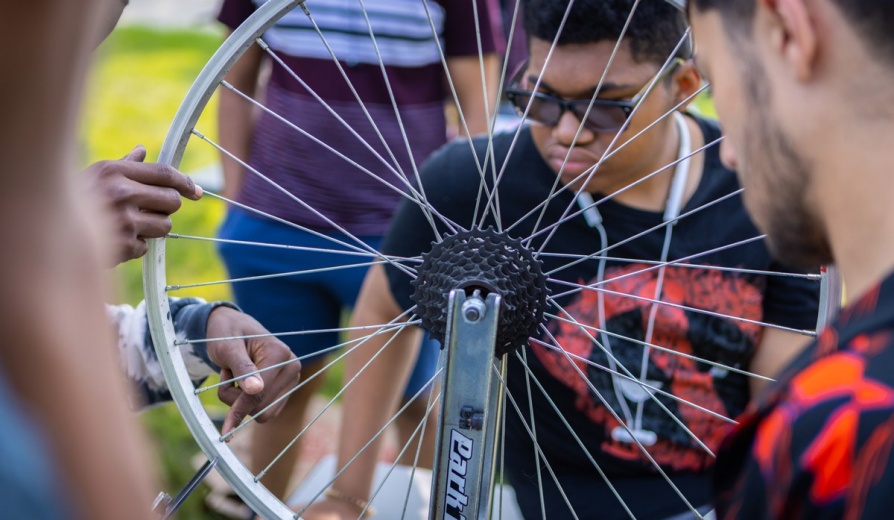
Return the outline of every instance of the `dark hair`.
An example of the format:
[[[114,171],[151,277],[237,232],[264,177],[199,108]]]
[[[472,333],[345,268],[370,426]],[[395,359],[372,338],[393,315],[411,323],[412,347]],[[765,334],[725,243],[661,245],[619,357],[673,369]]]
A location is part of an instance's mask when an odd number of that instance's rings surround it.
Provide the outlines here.
[[[617,42],[635,4],[636,0],[524,0],[524,26],[528,36],[550,42],[555,40],[570,1],[574,2],[557,41],[557,45],[597,43],[604,41]],[[635,61],[663,64],[669,57],[685,34],[687,26],[685,18],[679,9],[664,0],[640,0],[624,38]],[[688,43],[681,45],[676,55],[688,59],[690,52]]]
[[[855,32],[862,38],[864,43],[872,53],[888,61],[890,65],[894,66],[894,7],[894,2],[887,0],[829,0],[842,12],[844,16],[854,27]],[[740,34],[751,26],[755,11],[755,0],[688,0],[687,9],[695,8],[701,11],[717,10],[721,15],[725,25],[731,32]]]

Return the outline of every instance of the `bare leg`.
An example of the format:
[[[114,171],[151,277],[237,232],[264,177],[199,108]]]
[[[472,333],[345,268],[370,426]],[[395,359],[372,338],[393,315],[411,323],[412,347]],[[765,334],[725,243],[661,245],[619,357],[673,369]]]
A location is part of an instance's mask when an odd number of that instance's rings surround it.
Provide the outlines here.
[[[416,455],[421,435],[422,447],[419,451],[417,467],[431,469],[433,465],[433,461],[435,454],[435,442],[437,431],[437,422],[439,410],[437,405],[430,411],[424,428],[415,437],[409,447],[399,461],[401,465],[412,466],[416,460]],[[395,423],[397,427],[399,446],[402,447],[411,442],[411,437],[425,416],[429,401],[427,392],[414,400]],[[436,396],[439,391],[436,384],[434,391]]]
[[[360,374],[343,395],[343,416],[350,427],[342,427],[339,433],[338,468],[344,467],[387,422],[396,410],[401,391],[405,387],[418,352],[421,335],[418,328],[410,327],[398,334],[387,333],[373,336],[345,359],[345,382]],[[390,295],[384,270],[380,265],[369,269],[352,316],[351,326],[368,326],[389,323],[400,315],[399,307]],[[333,484],[333,488],[345,495],[362,500],[369,500],[375,468],[383,442],[380,437],[361,454]],[[348,518],[355,518],[359,511],[341,501],[327,499],[313,504],[302,517],[314,520]],[[354,340],[362,334],[355,331],[348,334]],[[375,356],[374,361],[364,368]]]

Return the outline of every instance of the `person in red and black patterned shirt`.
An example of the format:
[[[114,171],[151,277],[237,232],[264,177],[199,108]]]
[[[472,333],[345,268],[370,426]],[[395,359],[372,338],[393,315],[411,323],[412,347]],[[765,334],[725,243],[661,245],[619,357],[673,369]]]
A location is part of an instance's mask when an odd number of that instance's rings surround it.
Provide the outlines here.
[[[699,51],[697,60],[702,71],[712,82],[716,106],[728,136],[721,154],[726,164],[738,170],[745,191],[744,202],[759,228],[767,233],[770,249],[780,261],[808,265],[835,262],[847,283],[850,303],[832,325],[784,371],[778,382],[751,404],[722,445],[715,468],[715,503],[719,518],[891,518],[894,514],[894,464],[890,464],[894,439],[894,247],[894,193],[889,188],[894,162],[890,138],[894,133],[894,96],[888,87],[894,76],[894,3],[871,0],[690,0],[688,8]]]

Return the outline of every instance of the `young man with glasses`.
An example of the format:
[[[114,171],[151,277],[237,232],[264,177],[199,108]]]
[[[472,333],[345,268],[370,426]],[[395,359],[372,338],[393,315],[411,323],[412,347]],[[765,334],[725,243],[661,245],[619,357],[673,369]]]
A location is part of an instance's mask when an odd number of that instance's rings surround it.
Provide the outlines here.
[[[509,97],[530,123],[518,133],[497,134],[492,140],[497,170],[505,170],[498,186],[499,223],[491,208],[481,227],[507,228],[509,237],[532,238],[530,248],[545,253],[541,258],[554,304],[547,305],[546,322],[521,352],[533,376],[529,381],[520,358],[510,353],[505,438],[505,472],[526,518],[630,518],[690,517],[709,503],[709,472],[727,421],[743,410],[758,382],[735,369],[770,376],[806,342],[789,329],[809,330],[815,327],[819,284],[807,279],[766,275],[767,271],[785,270],[772,261],[736,195],[739,188],[734,173],[721,165],[717,144],[721,132],[715,123],[679,111],[700,88],[700,76],[688,59],[685,25],[681,12],[662,0],[576,0],[564,23],[567,4],[550,0],[527,0],[524,13],[530,53],[528,64],[509,90]],[[352,427],[342,431],[339,468],[358,452],[391,412],[414,345],[402,336],[382,352],[345,395],[344,411]],[[481,220],[494,181],[487,170],[488,190],[479,193],[481,175],[467,143],[454,143],[437,152],[422,170],[422,182],[429,201],[445,218],[467,229]],[[394,266],[376,266],[368,273],[351,326],[386,324],[414,305],[412,279]],[[406,201],[396,214],[382,251],[397,258],[413,258],[429,251],[435,235],[417,205]],[[367,451],[332,486],[337,495],[361,503],[369,497],[373,458]],[[371,338],[359,353],[348,357],[346,381],[392,336],[387,334]],[[308,518],[355,518],[360,510],[330,501],[310,509]],[[484,164],[489,139],[474,142],[478,158]],[[541,205],[554,188],[568,188],[551,199],[541,217]],[[635,13],[615,55],[616,43],[634,6]],[[659,264],[698,255],[689,266]],[[671,479],[679,494],[658,471],[656,465]],[[550,44],[564,22],[556,48]],[[653,401],[644,388],[659,389]],[[721,364],[715,367],[685,355]],[[536,430],[536,448],[527,430]]]
[[[894,78],[894,3],[874,0],[690,0],[688,9],[699,49],[698,65],[711,78],[717,109],[729,133],[722,154],[725,164],[738,168],[745,191],[743,200],[759,228],[766,232],[771,252],[782,260],[803,265],[835,262],[848,286],[848,306],[784,372],[777,383],[750,407],[717,456],[716,491],[718,518],[796,519],[801,518],[891,518],[894,510],[892,444],[894,437],[894,252],[894,197],[890,188],[894,157],[890,143],[894,128],[894,97],[889,86]]]

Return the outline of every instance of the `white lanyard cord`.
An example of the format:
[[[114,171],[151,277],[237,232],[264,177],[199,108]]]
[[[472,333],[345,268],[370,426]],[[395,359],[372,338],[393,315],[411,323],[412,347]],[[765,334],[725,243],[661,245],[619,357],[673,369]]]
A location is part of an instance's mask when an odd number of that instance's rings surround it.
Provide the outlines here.
[[[639,377],[635,383],[617,375],[618,371],[607,330],[603,291],[597,291],[597,299],[599,322],[603,346],[608,354],[613,390],[621,406],[627,427],[635,432],[642,432],[642,416],[644,403],[652,391],[643,385],[646,378],[651,347],[644,346]],[[676,165],[665,205],[663,220],[667,225],[660,261],[663,266],[659,268],[656,285],[655,302],[660,302],[663,289],[664,274],[672,237],[672,231],[682,210],[684,197],[690,168],[691,136],[685,117],[677,111],[674,116],[680,140]],[[601,285],[604,281],[604,273],[606,265],[605,251],[608,247],[607,233],[603,225],[603,220],[590,193],[582,190],[577,196],[577,202],[588,225],[600,234],[600,248],[603,252],[599,261],[596,284]],[[659,303],[651,303],[645,339],[646,344],[651,343]],[[628,392],[636,395],[631,400],[637,402],[636,418],[634,418],[622,389],[631,385],[637,386]]]

